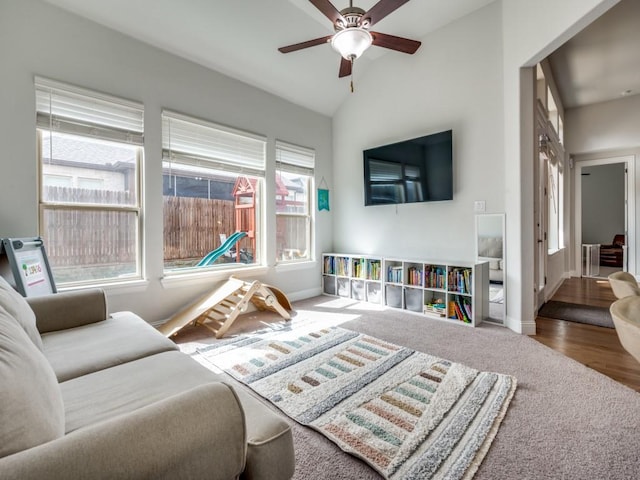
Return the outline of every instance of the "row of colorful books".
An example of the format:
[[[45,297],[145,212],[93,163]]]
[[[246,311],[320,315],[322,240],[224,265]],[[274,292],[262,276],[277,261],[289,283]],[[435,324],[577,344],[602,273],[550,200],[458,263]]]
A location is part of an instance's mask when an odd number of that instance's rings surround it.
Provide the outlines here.
[[[438,266],[433,266],[429,265],[425,267],[424,280],[424,284],[426,288],[446,289],[446,269],[442,267]]]
[[[368,260],[368,278],[372,280],[380,280],[381,278],[381,262],[378,260]]]
[[[422,277],[423,273],[421,269],[416,267],[409,267],[407,270],[407,284],[412,285],[417,285],[421,286],[423,283],[423,279]]]
[[[387,269],[387,281],[393,283],[402,283],[402,266],[389,266]]]
[[[408,267],[407,272],[407,278],[404,282],[409,285],[423,286],[426,288],[448,290],[453,292],[471,294],[471,268],[455,268],[450,270],[447,278],[446,267],[432,265],[425,265],[424,271],[418,267]],[[351,265],[349,257],[340,257],[326,256],[324,260],[324,273],[334,275],[379,280],[381,276],[381,262],[377,260],[371,260],[363,258],[351,259]],[[401,265],[389,265],[387,269],[386,281],[393,283],[403,283],[403,269]]]
[[[349,259],[345,257],[335,257],[335,274],[339,276],[348,276],[349,274]]]
[[[380,280],[381,276],[381,262],[378,260],[371,260],[362,258],[356,259],[352,259],[351,268],[351,273],[349,273],[349,259],[345,257],[324,256],[323,273],[325,274],[343,276],[350,276],[358,278],[365,278],[375,280]]]
[[[332,275],[335,274],[335,257],[331,256],[326,256],[328,257],[324,257],[323,273],[328,274]]]
[[[448,290],[455,292],[468,294],[471,293],[471,270],[467,268],[457,268],[450,270],[449,274],[448,283]]]
[[[366,278],[366,264],[365,259],[361,258],[359,259],[352,259],[352,277],[359,278]]]
[[[454,300],[449,300],[449,308],[448,317],[454,319],[462,321],[466,323],[472,323],[472,310],[470,302],[464,300],[460,297],[455,296]]]

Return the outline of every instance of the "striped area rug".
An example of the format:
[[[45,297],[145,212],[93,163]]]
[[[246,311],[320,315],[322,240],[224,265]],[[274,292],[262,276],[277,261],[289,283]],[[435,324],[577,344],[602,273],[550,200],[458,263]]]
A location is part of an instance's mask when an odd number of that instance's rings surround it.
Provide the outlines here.
[[[199,349],[196,355],[201,363],[221,369],[248,386],[300,423],[321,432],[345,451],[361,458],[387,479],[448,479],[471,478],[488,450],[515,390],[517,381],[511,376],[484,372],[338,327],[318,328],[317,324],[306,328],[233,338]]]

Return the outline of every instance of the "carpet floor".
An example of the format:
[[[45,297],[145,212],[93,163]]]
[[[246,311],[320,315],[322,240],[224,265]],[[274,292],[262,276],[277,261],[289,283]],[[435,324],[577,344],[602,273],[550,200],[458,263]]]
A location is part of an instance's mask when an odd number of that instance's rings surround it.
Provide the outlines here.
[[[500,372],[518,378],[518,388],[492,445],[475,475],[475,480],[548,479],[579,480],[586,479],[623,479],[640,478],[640,463],[637,458],[640,447],[640,394],[596,372],[529,338],[499,326],[484,324],[477,328],[452,324],[404,312],[331,297],[321,296],[294,303],[294,315],[331,315],[333,324],[469,366],[478,370]],[[341,451],[335,444],[317,432],[291,420],[296,451],[296,469],[294,480],[323,479],[348,480],[380,480],[380,475],[362,461]],[[246,315],[247,319],[237,322],[230,334],[247,333],[265,323],[278,321],[274,314],[255,313]],[[183,349],[192,351],[198,345],[183,345]]]
[[[576,304],[552,300],[545,303],[539,311],[538,315],[543,317],[563,320],[611,328],[615,328],[608,308],[595,306]]]

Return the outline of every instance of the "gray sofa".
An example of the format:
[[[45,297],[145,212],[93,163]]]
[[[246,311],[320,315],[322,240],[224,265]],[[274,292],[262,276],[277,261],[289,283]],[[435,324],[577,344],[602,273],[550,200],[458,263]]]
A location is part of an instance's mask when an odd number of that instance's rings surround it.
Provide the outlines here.
[[[294,457],[291,429],[285,419],[227,376],[215,374],[177,350],[176,345],[130,311],[108,315],[104,293],[98,289],[24,299],[0,277],[0,479],[180,479],[287,479],[294,474]]]
[[[499,283],[503,283],[504,279],[504,275],[503,242],[501,237],[480,236],[478,239],[478,253],[477,251],[478,261],[489,261],[489,274],[491,282]]]

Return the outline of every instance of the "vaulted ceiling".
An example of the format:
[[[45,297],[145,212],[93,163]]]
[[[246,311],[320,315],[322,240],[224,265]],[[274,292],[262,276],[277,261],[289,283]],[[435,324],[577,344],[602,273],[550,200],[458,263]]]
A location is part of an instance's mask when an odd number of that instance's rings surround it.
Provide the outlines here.
[[[278,53],[278,47],[332,34],[331,22],[307,0],[108,0],[44,0],[52,4],[174,54],[185,58],[323,114],[333,115],[349,93],[349,78],[338,79],[339,55],[327,44],[287,54]],[[569,108],[619,98],[625,92],[632,95],[640,92],[640,0],[623,0],[548,57],[565,106]],[[420,40],[429,33],[492,2],[494,0],[411,0],[375,25],[375,30],[399,36]],[[384,55],[397,55],[410,63],[420,51],[412,56],[373,46],[354,64],[354,77],[366,75],[368,66]],[[378,0],[356,0],[354,4],[368,11]],[[348,6],[348,0],[332,0],[338,10]]]
[[[349,78],[338,79],[339,55],[327,44],[287,54],[278,52],[279,47],[333,34],[334,30],[330,21],[307,0],[44,0],[50,3],[169,52],[178,55],[326,115],[332,115],[349,93]],[[375,25],[376,31],[419,40],[427,34],[494,1],[492,0],[411,0]],[[413,56],[373,46],[354,65],[354,78],[366,75],[367,66],[382,55],[396,55],[405,57],[404,61],[410,62],[420,51]],[[378,0],[355,0],[354,5],[369,10]],[[350,5],[348,0],[332,0],[338,11]]]

